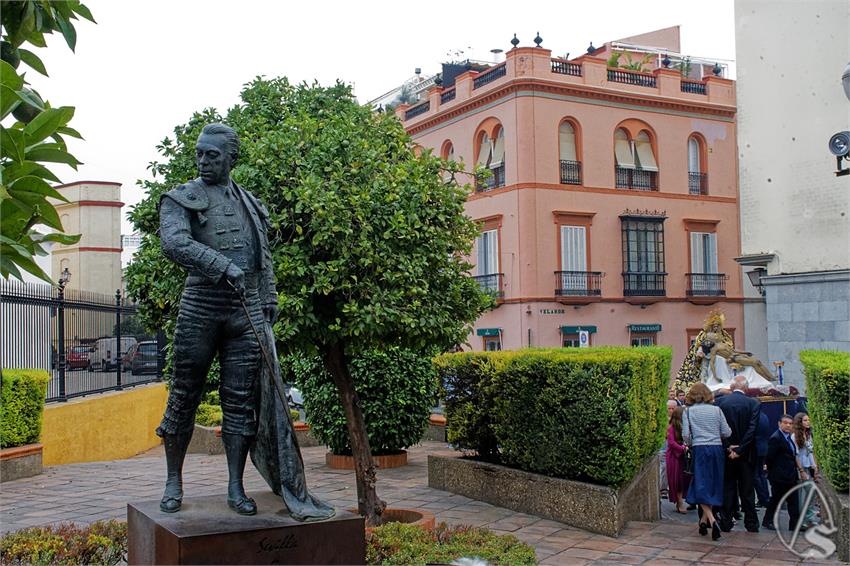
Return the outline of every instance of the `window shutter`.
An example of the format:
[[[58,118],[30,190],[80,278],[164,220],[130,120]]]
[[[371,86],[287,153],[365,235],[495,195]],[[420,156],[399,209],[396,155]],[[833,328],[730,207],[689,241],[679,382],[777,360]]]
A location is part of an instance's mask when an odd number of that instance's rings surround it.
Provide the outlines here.
[[[690,232],[691,258],[691,273],[704,273],[704,260],[702,240],[703,233],[695,232]]]
[[[560,125],[559,132],[560,160],[565,161],[577,161],[577,156],[575,140],[575,134],[573,126],[569,122],[565,122]]]
[[[618,129],[615,133],[615,155],[617,167],[618,166],[622,168],[635,169],[635,162],[630,142],[627,137],[625,131]]]
[[[477,162],[477,164],[483,167],[487,167],[491,161],[492,153],[492,147],[490,139],[488,135],[485,132],[482,136]]]
[[[493,142],[492,159],[490,166],[495,167],[501,165],[504,161],[505,154],[504,139],[504,128],[500,128],[497,137]]]
[[[498,273],[498,230],[490,230],[483,232],[476,242],[477,246],[476,257],[477,255],[477,275],[489,275]]]
[[[701,173],[700,163],[699,145],[696,139],[692,137],[688,139],[688,171],[692,173]]]
[[[561,266],[563,271],[587,271],[586,252],[586,227],[582,226],[561,226]]]
[[[706,246],[705,252],[706,262],[706,273],[718,273],[717,249],[716,238],[716,233],[708,233],[705,238]]]
[[[657,165],[653,153],[651,143],[648,136],[645,132],[641,132],[635,140],[635,151],[639,168],[649,171],[658,171]]]

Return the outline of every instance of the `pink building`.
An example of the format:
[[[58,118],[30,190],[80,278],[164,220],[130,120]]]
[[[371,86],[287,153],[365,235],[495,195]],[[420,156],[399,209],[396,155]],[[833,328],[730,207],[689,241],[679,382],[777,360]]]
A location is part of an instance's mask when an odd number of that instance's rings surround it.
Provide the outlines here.
[[[517,47],[507,52],[504,62],[482,70],[468,70],[431,88],[423,101],[395,109],[416,143],[462,163],[468,172],[477,164],[493,172],[469,198],[465,211],[482,226],[472,257],[476,279],[499,296],[499,307],[481,316],[467,342],[473,350],[578,345],[582,335],[593,345],[672,345],[674,372],[710,309],[721,307],[737,343],[743,341],[742,284],[740,271],[733,259],[740,253],[736,148],[736,106],[734,82],[711,74],[711,67],[699,62],[673,69],[679,46],[678,27],[613,42],[573,60],[553,59],[549,50],[539,47]],[[645,72],[607,67],[614,51],[628,52],[619,61],[643,61]]]

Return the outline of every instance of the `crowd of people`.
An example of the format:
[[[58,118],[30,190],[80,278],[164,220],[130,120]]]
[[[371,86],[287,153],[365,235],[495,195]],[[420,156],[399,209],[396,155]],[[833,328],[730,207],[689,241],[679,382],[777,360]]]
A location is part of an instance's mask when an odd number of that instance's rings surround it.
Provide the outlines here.
[[[745,530],[757,533],[761,529],[775,530],[774,517],[781,502],[785,499],[789,516],[789,530],[796,529],[800,520],[800,501],[805,501],[818,472],[812,449],[812,430],[808,414],[801,412],[795,416],[783,415],[778,423],[778,430],[773,432],[767,416],[761,412],[759,401],[746,395],[747,381],[744,376],[736,376],[729,385],[729,393],[716,396],[703,382],[691,384],[687,391],[671,390],[667,406],[669,421],[663,465],[669,501],[675,505],[675,511],[682,514],[697,509],[699,534],[719,541],[722,532],[730,532],[742,517]],[[817,519],[814,506],[809,505],[800,525],[801,532],[814,525]],[[801,482],[805,485],[795,494],[785,496]],[[758,508],[766,509],[760,521]]]

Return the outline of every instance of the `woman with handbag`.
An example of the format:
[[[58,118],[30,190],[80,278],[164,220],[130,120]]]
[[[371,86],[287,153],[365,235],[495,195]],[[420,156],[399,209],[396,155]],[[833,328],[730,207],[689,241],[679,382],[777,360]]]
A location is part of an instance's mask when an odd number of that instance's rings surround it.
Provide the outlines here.
[[[687,492],[691,477],[686,472],[686,464],[689,460],[689,448],[684,443],[682,435],[682,416],[685,408],[677,405],[672,412],[667,433],[666,468],[666,472],[668,483],[668,499],[676,505],[676,512],[686,514],[687,512],[684,496]]]
[[[720,507],[723,503],[724,468],[726,455],[722,445],[722,439],[731,436],[731,430],[721,410],[713,404],[714,397],[710,389],[704,383],[697,383],[691,386],[686,396],[686,408],[683,416],[682,429],[682,436],[692,453],[694,474],[686,498],[688,503],[700,505],[701,513],[699,524],[699,533],[704,536],[711,528],[713,541],[721,538],[719,526],[712,511],[712,506]]]

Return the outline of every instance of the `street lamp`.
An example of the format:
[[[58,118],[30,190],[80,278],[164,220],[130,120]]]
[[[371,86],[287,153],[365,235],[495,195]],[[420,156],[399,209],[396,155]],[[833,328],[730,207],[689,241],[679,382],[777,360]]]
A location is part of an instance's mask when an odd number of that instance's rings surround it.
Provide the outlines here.
[[[61,273],[58,282],[58,324],[59,376],[59,400],[63,402],[67,400],[66,391],[66,357],[65,348],[64,293],[65,287],[71,278],[71,273],[66,266]]]
[[[749,279],[754,288],[763,296],[765,295],[765,291],[763,283],[761,281],[762,277],[766,274],[766,268],[760,267],[754,270],[746,273]]]
[[[842,131],[833,135],[829,141],[829,148],[832,154],[836,156],[837,171],[834,173],[838,176],[843,176],[850,175],[850,169],[844,169],[842,165],[842,160],[850,160],[850,131]],[[846,97],[850,100],[850,63],[848,63],[843,72],[842,77],[842,85]]]
[[[64,292],[65,286],[70,282],[71,278],[71,273],[66,266],[60,275],[58,282],[60,292]]]

